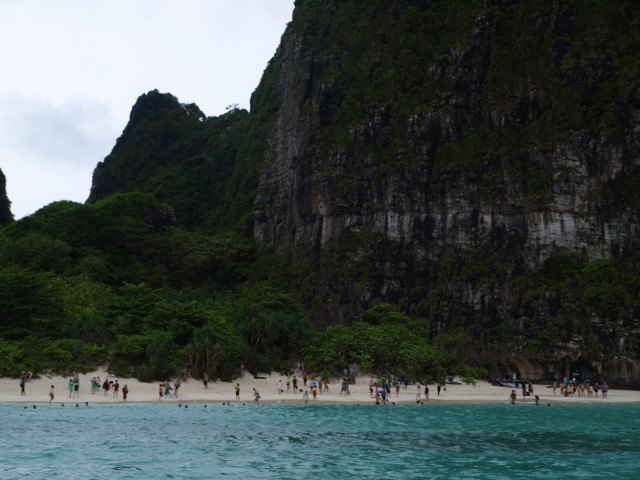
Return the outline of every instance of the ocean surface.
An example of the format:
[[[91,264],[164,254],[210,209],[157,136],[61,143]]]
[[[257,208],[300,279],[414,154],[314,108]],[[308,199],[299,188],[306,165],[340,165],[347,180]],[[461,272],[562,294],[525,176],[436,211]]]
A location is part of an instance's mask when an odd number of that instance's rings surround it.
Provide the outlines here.
[[[315,405],[190,404],[186,406],[145,404],[91,405],[67,403],[65,407],[53,404],[4,404],[0,405],[0,479],[207,479],[211,478],[258,479],[539,479],[640,479],[640,405],[591,404],[587,405],[506,404],[397,406]]]

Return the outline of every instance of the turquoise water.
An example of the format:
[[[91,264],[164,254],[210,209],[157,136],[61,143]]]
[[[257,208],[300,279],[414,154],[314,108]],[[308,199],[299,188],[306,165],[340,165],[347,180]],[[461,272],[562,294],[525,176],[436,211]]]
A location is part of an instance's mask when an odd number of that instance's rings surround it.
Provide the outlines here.
[[[288,405],[181,405],[117,405],[65,406],[41,404],[35,409],[18,404],[0,405],[0,479],[137,479],[166,478],[187,479],[219,477],[241,479],[359,478],[402,479],[517,479],[640,478],[640,405],[589,405],[442,405],[408,406]]]

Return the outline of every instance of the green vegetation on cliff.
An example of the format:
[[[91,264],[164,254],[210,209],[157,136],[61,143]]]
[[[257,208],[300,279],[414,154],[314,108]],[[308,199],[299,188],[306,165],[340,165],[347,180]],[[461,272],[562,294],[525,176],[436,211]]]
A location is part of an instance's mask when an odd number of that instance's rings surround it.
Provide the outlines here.
[[[251,112],[231,108],[221,117],[206,117],[198,107],[154,90],[141,96],[132,109],[130,120],[110,155],[96,167],[88,205],[60,201],[13,223],[0,172],[0,373],[86,370],[106,362],[119,373],[148,380],[169,377],[186,367],[192,374],[231,379],[242,362],[252,371],[287,368],[301,359],[310,371],[338,373],[353,363],[366,370],[432,380],[449,370],[475,377],[483,366],[504,374],[516,355],[543,362],[562,352],[557,366],[597,370],[603,358],[635,361],[639,353],[640,277],[637,236],[640,143],[637,138],[640,98],[640,14],[633,1],[521,1],[297,0],[293,19],[251,100]],[[283,189],[254,207],[265,158],[282,166]],[[588,227],[589,237],[571,245],[563,244],[578,215]],[[275,231],[284,225],[292,227],[279,238],[254,241],[253,230]]]
[[[54,203],[0,231],[0,375],[16,375],[22,370],[66,373],[73,370],[89,370],[106,363],[121,375],[132,375],[145,380],[169,378],[186,368],[197,378],[207,371],[212,378],[232,379],[243,362],[253,373],[274,368],[289,369],[311,343],[326,350],[334,340],[312,328],[305,310],[293,294],[287,291],[280,262],[265,252],[258,256],[254,245],[243,238],[226,234],[210,235],[175,227],[172,209],[146,193],[115,194],[88,206],[67,202]],[[413,354],[400,365],[408,372],[424,375],[433,371],[420,364],[420,359],[434,356],[433,350],[421,336],[402,343],[415,344]],[[332,371],[357,359],[345,355],[339,359],[315,359],[310,365]],[[367,360],[369,368],[391,368],[389,355]],[[381,341],[372,329],[372,336],[360,340],[360,348],[366,351]],[[360,327],[343,328],[343,334],[360,336]],[[395,334],[400,340],[406,326]]]
[[[231,107],[227,113],[219,117],[206,117],[195,104],[180,104],[172,95],[152,91],[141,96],[133,107],[129,123],[109,156],[95,168],[89,202],[95,202],[115,193],[137,191],[152,193],[160,200],[170,203],[175,213],[178,225],[190,228],[203,228],[210,231],[239,227],[244,228],[242,223],[250,220],[259,175],[260,161],[266,142],[266,132],[272,120],[273,107],[262,84],[253,95],[252,101],[262,113],[250,116],[247,111]],[[271,67],[266,70],[263,83],[268,81]]]

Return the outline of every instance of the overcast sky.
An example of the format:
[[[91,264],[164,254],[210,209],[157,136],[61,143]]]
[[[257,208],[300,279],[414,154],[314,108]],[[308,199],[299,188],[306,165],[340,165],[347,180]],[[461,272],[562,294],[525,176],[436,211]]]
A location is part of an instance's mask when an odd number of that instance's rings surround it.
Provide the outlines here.
[[[196,103],[207,116],[221,115],[231,103],[249,109],[249,97],[255,89],[268,62],[274,54],[293,11],[294,0],[0,0],[0,57],[2,72],[0,76],[0,167],[7,178],[7,191],[16,220],[54,201],[65,200],[84,202],[89,194],[93,168],[108,155],[125,126],[132,106],[140,95],[154,89],[171,93],[184,103]]]

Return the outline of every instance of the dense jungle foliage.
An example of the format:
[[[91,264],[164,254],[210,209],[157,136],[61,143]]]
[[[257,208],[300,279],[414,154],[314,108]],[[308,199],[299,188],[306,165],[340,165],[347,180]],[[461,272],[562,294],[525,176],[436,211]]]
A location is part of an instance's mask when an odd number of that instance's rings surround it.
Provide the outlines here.
[[[251,113],[231,106],[225,115],[207,118],[195,104],[183,105],[174,96],[153,91],[141,96],[111,154],[96,167],[89,203],[55,202],[23,220],[13,221],[4,189],[0,187],[0,377],[30,370],[36,373],[87,371],[106,364],[120,375],[149,380],[172,377],[185,368],[193,375],[232,380],[243,362],[251,372],[288,369],[302,360],[308,370],[337,375],[352,364],[366,371],[407,375],[427,381],[452,371],[468,377],[486,376],[488,364],[477,352],[516,348],[538,355],[580,337],[585,352],[613,351],[618,337],[603,330],[595,318],[613,323],[640,318],[640,255],[629,249],[605,259],[590,260],[578,249],[549,258],[538,271],[529,271],[506,256],[511,245],[500,237],[488,248],[452,253],[422,265],[406,264],[392,271],[381,268],[382,260],[354,254],[375,241],[368,229],[338,247],[330,265],[311,266],[257,247],[252,238],[253,208],[261,167],[282,96],[279,73],[283,56],[277,52],[251,99]],[[334,203],[348,207],[345,197],[360,187],[355,182],[368,167],[380,177],[410,171],[423,160],[409,148],[396,152],[409,139],[417,144],[443,132],[422,132],[407,119],[456,106],[457,130],[442,136],[429,169],[444,177],[461,176],[489,199],[512,187],[501,183],[505,177],[523,185],[526,205],[545,204],[554,188],[550,165],[532,162],[528,150],[550,148],[566,133],[620,146],[621,174],[598,191],[604,211],[626,211],[635,222],[640,214],[637,146],[629,139],[629,109],[640,108],[638,79],[640,75],[640,17],[635,2],[352,0],[344,1],[298,0],[287,35],[299,35],[311,66],[306,89],[322,91],[318,96],[289,92],[302,100],[302,112],[320,116],[312,147],[324,170],[312,173],[331,179],[335,154],[343,151],[351,161],[343,168]],[[352,317],[311,321],[310,308],[321,302],[330,306],[378,289],[392,277],[404,290],[392,298],[372,298]],[[460,309],[459,285],[505,287],[510,295],[512,318],[498,318],[494,304],[479,312]],[[492,17],[487,65],[474,65],[470,52],[483,14]],[[498,116],[515,111],[502,128],[488,129],[486,117],[467,107],[472,100]],[[366,123],[379,114],[384,126],[367,140]],[[537,97],[533,104],[522,101],[532,84]],[[605,168],[592,156],[585,160],[594,172]],[[513,317],[545,320],[516,326]],[[438,327],[442,311],[450,317],[446,330]],[[308,283],[316,290],[314,298],[303,298]],[[325,274],[335,282],[329,286],[317,280]]]
[[[148,380],[172,377],[185,368],[197,378],[207,371],[212,378],[233,379],[242,362],[253,372],[277,369],[285,371],[302,360],[309,370],[335,375],[354,363],[364,371],[401,374],[432,380],[451,370],[469,377],[487,376],[473,356],[474,337],[458,328],[435,334],[429,318],[417,318],[402,312],[398,306],[378,303],[348,325],[335,325],[320,329],[312,325],[297,296],[287,288],[295,270],[270,252],[258,252],[251,240],[227,233],[208,234],[175,226],[171,208],[145,193],[115,194],[90,206],[60,201],[0,230],[0,375],[15,375],[22,370],[66,373],[74,370],[87,371],[106,364],[120,374]],[[577,253],[548,260],[542,270],[514,278],[513,288],[521,302],[514,309],[549,309],[548,324],[533,327],[526,347],[536,351],[578,331],[588,333],[590,311],[621,318],[638,305],[640,259],[586,261]],[[509,343],[515,337],[502,326],[492,333],[495,341]],[[599,348],[603,339],[590,334],[594,348]]]
[[[310,368],[326,374],[339,372],[356,362],[365,370],[411,374],[415,377],[433,378],[455,360],[441,355],[415,321],[390,306],[378,306],[349,327],[343,326],[321,331],[313,327],[296,296],[287,290],[289,265],[267,251],[258,253],[251,241],[233,234],[208,234],[175,226],[172,209],[146,193],[115,194],[88,206],[70,202],[57,202],[0,230],[0,375],[16,375],[23,369],[37,373],[87,371],[105,364],[120,374],[148,380],[172,377],[185,368],[197,378],[207,371],[212,378],[233,379],[243,362],[251,372],[288,369],[301,360]]]

